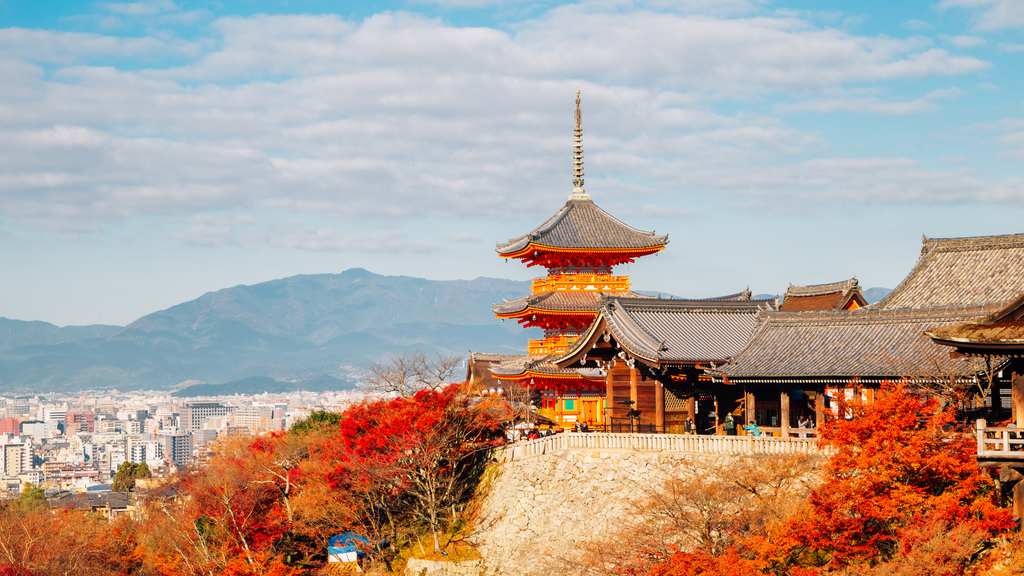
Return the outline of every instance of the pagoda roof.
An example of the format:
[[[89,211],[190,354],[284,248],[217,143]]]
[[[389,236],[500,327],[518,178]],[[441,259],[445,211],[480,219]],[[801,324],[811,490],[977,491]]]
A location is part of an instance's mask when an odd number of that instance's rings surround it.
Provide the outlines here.
[[[570,199],[558,212],[530,233],[497,245],[496,251],[501,255],[511,257],[526,250],[531,245],[540,249],[622,251],[658,251],[668,243],[668,235],[660,236],[628,226],[604,211],[588,199]]]
[[[633,357],[651,363],[677,364],[716,361],[724,361],[742,350],[750,339],[755,329],[758,312],[773,309],[774,300],[705,299],[699,300],[637,298],[620,298],[607,296],[602,298],[600,313],[586,333],[567,352],[552,360],[557,366],[566,367],[580,360],[603,339],[615,339],[617,345]]]
[[[522,355],[510,360],[491,366],[491,371],[495,376],[507,378],[524,377],[534,374],[546,377],[572,379],[587,378],[596,379],[604,377],[604,372],[597,368],[577,369],[562,369],[549,361],[557,355],[542,355],[538,356]]]
[[[911,309],[860,309],[852,311],[784,312],[762,312],[757,316],[758,327],[746,348],[714,373],[737,381],[777,383],[790,378],[829,384],[843,384],[858,378],[867,383],[876,383],[885,379],[940,376],[961,373],[962,363],[952,359],[923,333],[939,327],[984,317],[993,311],[993,306],[973,305],[969,306],[946,306]]]
[[[908,276],[885,298],[870,306],[874,308],[896,308],[993,303],[1006,304],[1024,292],[1024,234],[941,239],[924,238],[920,257]]]
[[[518,314],[530,309],[540,311],[561,312],[596,313],[600,307],[600,299],[603,293],[592,291],[552,291],[543,293],[529,295],[525,297],[511,301],[506,301],[502,304],[493,305],[493,312],[499,316],[506,316]],[[608,293],[609,296],[654,299],[632,292],[633,291]]]
[[[857,279],[855,277],[844,281],[825,284],[805,286],[795,286],[790,283],[779,310],[789,312],[837,310],[843,310],[852,300],[856,301],[860,308],[867,305]]]
[[[947,346],[954,346],[958,352],[967,355],[996,356],[1024,356],[1024,293],[1008,305],[989,316],[979,320],[929,330],[926,335],[938,343]]]

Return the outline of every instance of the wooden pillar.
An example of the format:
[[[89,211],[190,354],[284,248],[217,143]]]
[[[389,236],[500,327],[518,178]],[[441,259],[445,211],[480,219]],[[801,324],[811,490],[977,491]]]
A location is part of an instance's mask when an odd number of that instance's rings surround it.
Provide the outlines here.
[[[613,371],[616,360],[612,360],[606,370],[606,398],[604,418],[607,427],[606,431],[610,432],[611,430],[612,418],[615,399],[613,381]]]
[[[664,432],[665,422],[664,407],[665,409],[664,385],[659,381],[655,381],[656,419],[655,423],[659,432]]]
[[[696,392],[693,393],[695,394],[687,399],[687,409],[689,417],[693,418],[695,426],[697,421],[696,408]]]
[[[790,410],[790,398],[788,393],[783,389],[780,393],[780,415],[781,437],[784,438],[789,438]]]
[[[1018,428],[1024,428],[1024,375],[1015,371],[1011,373],[1012,416]]]
[[[637,382],[638,372],[635,367],[630,367],[630,399],[633,403],[630,407],[630,409],[636,409],[638,401],[638,397]],[[631,419],[631,426],[633,422],[638,423],[638,420]],[[635,428],[631,432],[638,432]]]
[[[744,411],[745,425],[751,425],[755,420],[755,396],[752,390],[746,389],[744,393]]]
[[[815,427],[816,429],[824,423],[825,413],[824,392],[822,391],[816,393],[815,400]]]

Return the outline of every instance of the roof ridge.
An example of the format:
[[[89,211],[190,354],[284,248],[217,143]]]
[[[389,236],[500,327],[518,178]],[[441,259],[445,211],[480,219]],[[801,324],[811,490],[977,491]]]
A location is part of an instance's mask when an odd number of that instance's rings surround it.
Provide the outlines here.
[[[790,283],[783,298],[796,297],[815,296],[828,294],[838,292],[844,292],[855,288],[859,288],[859,283],[855,275],[850,279],[842,281],[815,285],[796,286]]]
[[[925,246],[929,243],[933,243],[934,247],[942,251],[972,248],[975,249],[991,249],[1003,247],[1018,246],[1024,246],[1024,234],[1008,234],[1004,235],[999,235],[945,238],[933,238],[923,237],[922,242]]]
[[[849,311],[837,310],[808,311],[790,312],[769,310],[758,312],[759,319],[767,323],[786,324],[817,323],[829,321],[838,324],[853,324],[866,322],[871,323],[886,319],[894,321],[923,320],[936,320],[957,317],[972,316],[983,317],[1000,308],[1001,302],[964,305],[947,305],[913,308],[861,308]]]

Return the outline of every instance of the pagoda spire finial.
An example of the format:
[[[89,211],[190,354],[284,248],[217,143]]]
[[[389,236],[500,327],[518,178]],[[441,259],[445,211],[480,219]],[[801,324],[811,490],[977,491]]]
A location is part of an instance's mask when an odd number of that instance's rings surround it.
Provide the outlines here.
[[[583,186],[584,182],[583,173],[582,131],[581,124],[582,116],[580,106],[580,92],[577,88],[576,95],[576,107],[574,115],[575,124],[574,169],[573,190],[569,198],[571,200],[578,200],[589,199],[589,195],[584,191]]]

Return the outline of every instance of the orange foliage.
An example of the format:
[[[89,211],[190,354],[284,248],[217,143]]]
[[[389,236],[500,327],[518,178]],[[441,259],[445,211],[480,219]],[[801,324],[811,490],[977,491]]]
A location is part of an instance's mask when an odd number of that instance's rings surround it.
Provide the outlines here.
[[[849,419],[831,419],[821,427],[819,445],[831,452],[821,484],[812,491],[803,512],[739,539],[722,553],[695,546],[639,562],[641,573],[669,576],[768,574],[799,576],[828,573],[875,575],[920,575],[919,566],[929,566],[929,574],[962,575],[992,538],[1014,527],[1010,511],[997,507],[992,478],[974,462],[975,446],[973,436],[957,429],[953,412],[930,397],[916,394],[903,383],[885,383],[873,403],[863,402],[858,394],[840,404],[838,413],[851,415]]]

